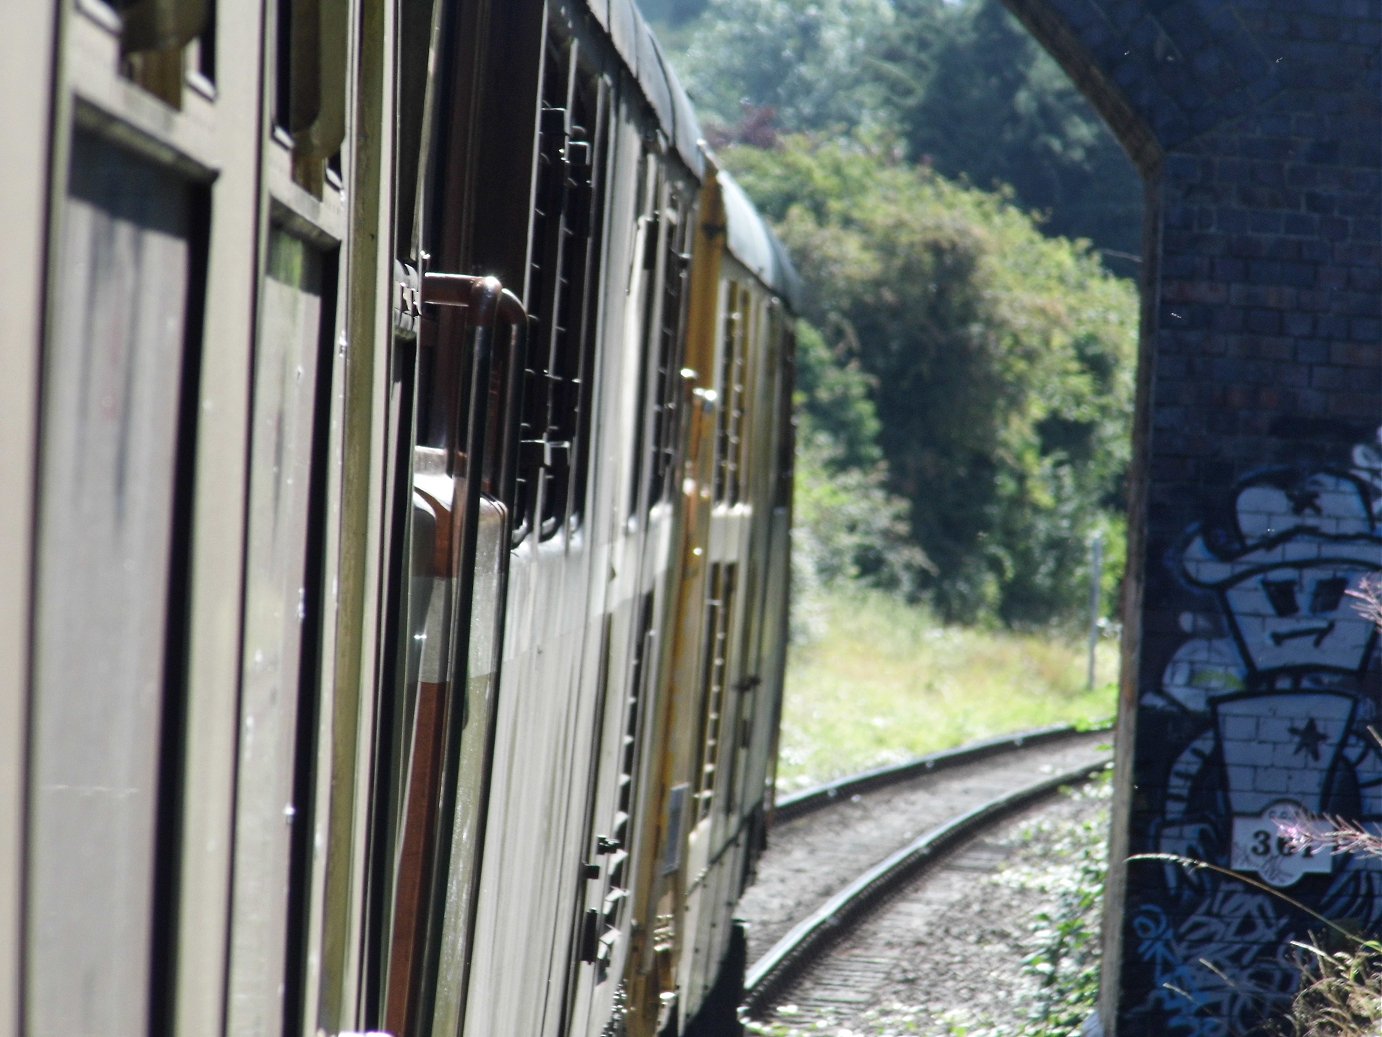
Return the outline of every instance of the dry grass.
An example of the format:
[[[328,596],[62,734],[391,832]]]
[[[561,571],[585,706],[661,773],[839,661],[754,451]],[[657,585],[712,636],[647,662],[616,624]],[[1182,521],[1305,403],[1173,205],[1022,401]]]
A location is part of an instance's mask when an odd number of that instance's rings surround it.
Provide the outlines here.
[[[899,761],[990,736],[1062,722],[1098,722],[1113,716],[1117,644],[1104,641],[1098,654],[1095,691],[1086,691],[1087,644],[1067,635],[1010,633],[943,626],[921,609],[907,607],[881,594],[838,596],[816,603],[810,626],[818,635],[812,643],[793,649],[789,657],[778,784],[782,790],[794,790],[870,767]]]
[[[1376,943],[1363,943],[1349,950],[1329,953],[1312,944],[1297,944],[1297,949],[1305,956],[1303,986],[1292,1005],[1287,1025],[1282,1032],[1297,1037],[1372,1037],[1382,1031],[1382,958]]]

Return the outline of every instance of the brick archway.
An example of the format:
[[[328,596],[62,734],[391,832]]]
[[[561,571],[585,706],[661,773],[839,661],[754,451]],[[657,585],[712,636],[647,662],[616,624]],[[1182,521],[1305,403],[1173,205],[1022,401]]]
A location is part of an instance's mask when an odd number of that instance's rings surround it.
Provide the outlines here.
[[[1332,917],[1375,929],[1382,921],[1382,862],[1289,854],[1276,839],[1276,822],[1300,812],[1327,811],[1382,822],[1382,755],[1366,728],[1382,724],[1382,671],[1375,633],[1352,609],[1347,595],[1382,559],[1382,0],[1004,0],[1106,118],[1147,184],[1142,335],[1127,602],[1129,648],[1120,698],[1119,765],[1103,1005],[1105,1029],[1122,1035],[1247,1033],[1285,1002],[1297,980],[1283,949],[1319,926],[1275,897],[1239,880],[1153,861],[1119,864],[1131,854],[1174,853],[1232,869]]]

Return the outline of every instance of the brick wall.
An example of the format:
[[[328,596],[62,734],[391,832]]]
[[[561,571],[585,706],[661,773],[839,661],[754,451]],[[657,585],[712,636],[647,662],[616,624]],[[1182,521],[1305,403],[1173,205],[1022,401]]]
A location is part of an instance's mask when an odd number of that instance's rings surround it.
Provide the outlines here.
[[[1131,653],[1122,691],[1114,855],[1173,853],[1235,871],[1258,885],[1159,859],[1114,865],[1103,1014],[1106,1027],[1122,1035],[1250,1033],[1279,1008],[1298,984],[1288,945],[1321,927],[1262,886],[1354,926],[1382,927],[1382,863],[1288,852],[1276,837],[1281,824],[1320,811],[1382,824],[1382,753],[1366,728],[1382,724],[1377,638],[1347,596],[1382,565],[1382,80],[1382,0],[1179,0],[1008,0],[1011,8],[1057,57],[1121,136],[1144,176],[1148,190],[1143,335],[1128,608]]]

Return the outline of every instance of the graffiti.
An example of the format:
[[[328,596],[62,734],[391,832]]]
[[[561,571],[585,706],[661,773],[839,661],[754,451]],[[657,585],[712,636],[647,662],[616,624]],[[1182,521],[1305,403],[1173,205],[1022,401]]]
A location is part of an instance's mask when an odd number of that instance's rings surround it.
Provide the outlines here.
[[[1362,928],[1382,924],[1382,862],[1295,847],[1281,830],[1323,813],[1347,816],[1364,824],[1382,823],[1382,751],[1370,732],[1378,712],[1375,661],[1378,631],[1354,606],[1350,593],[1382,568],[1382,437],[1353,449],[1347,469],[1263,470],[1237,484],[1227,519],[1192,528],[1171,563],[1183,586],[1210,605],[1180,615],[1185,639],[1162,671],[1160,684],[1141,698],[1152,731],[1166,733],[1169,767],[1154,786],[1164,791],[1146,834],[1149,849],[1233,870],[1252,883],[1206,869],[1164,865],[1159,896],[1149,896],[1130,920],[1130,954],[1146,975],[1145,997],[1133,1014],[1156,1022],[1162,1032],[1207,1035],[1247,1033],[1294,991],[1299,973],[1288,947],[1311,933],[1308,916],[1263,890],[1275,888],[1322,915]]]
[[[1216,890],[1198,915],[1176,926],[1162,909],[1151,905],[1144,906],[1133,920],[1137,954],[1155,970],[1159,980],[1141,1014],[1156,1019],[1157,1027],[1146,1032],[1205,1037],[1234,1033],[1232,1020],[1251,1023],[1262,1019],[1267,1008],[1289,994],[1294,982],[1294,968],[1288,952],[1287,926],[1268,897],[1253,890],[1226,886]],[[1220,956],[1214,961],[1198,956],[1207,947],[1217,947]]]

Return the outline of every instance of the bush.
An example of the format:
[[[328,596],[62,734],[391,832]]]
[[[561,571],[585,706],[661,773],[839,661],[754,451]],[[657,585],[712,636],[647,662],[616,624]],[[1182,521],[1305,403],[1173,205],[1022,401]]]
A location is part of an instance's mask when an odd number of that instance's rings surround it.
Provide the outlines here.
[[[807,318],[832,335],[826,354],[841,372],[857,372],[847,391],[816,370],[803,380],[811,391],[833,389],[835,402],[847,416],[859,410],[861,385],[873,407],[870,426],[818,424],[831,435],[842,466],[877,427],[876,441],[886,462],[886,489],[910,503],[911,539],[930,563],[918,571],[919,583],[944,618],[965,623],[990,619],[1026,626],[1082,616],[1087,601],[1089,540],[1096,530],[1115,532],[1128,460],[1137,310],[1133,286],[1108,275],[1084,243],[1049,238],[1003,194],[979,191],[901,162],[885,141],[856,137],[829,141],[802,136],[784,138],[776,150],[734,147],[723,158],[776,224],[803,275]]]

